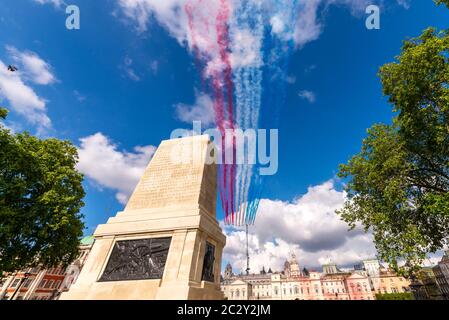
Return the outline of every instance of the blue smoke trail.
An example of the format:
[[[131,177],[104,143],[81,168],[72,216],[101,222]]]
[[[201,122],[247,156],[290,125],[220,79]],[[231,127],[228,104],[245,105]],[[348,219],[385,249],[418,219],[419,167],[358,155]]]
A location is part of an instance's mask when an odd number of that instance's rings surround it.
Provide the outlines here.
[[[233,77],[235,88],[236,121],[237,127],[243,130],[250,129],[257,130],[262,122],[261,115],[266,121],[265,128],[269,129],[278,124],[280,106],[286,101],[286,82],[290,57],[295,48],[294,36],[298,15],[300,0],[249,0],[245,1],[234,1],[234,17],[230,24],[232,51],[235,58],[233,72]],[[236,215],[235,225],[254,224],[262,193],[263,177],[259,175],[260,164],[253,164],[237,164],[237,171],[235,184],[236,196],[234,211]],[[262,100],[263,95],[268,97],[267,105],[263,105]],[[253,57],[249,61],[244,58]],[[268,24],[272,28],[265,28]]]
[[[237,127],[244,131],[247,129],[257,129],[259,125],[259,119],[260,103],[262,87],[262,70],[263,58],[261,48],[263,42],[264,32],[264,27],[261,3],[260,1],[249,0],[244,2],[239,2],[234,12],[235,18],[231,27],[231,38],[233,42],[234,66],[233,70],[234,78],[236,105],[236,115]],[[254,165],[247,163],[237,165],[237,172],[235,184],[236,194],[236,198],[234,211],[236,214],[236,225],[242,225],[247,223],[248,201],[250,196],[249,192],[254,172]],[[248,149],[245,144],[245,154],[247,154]]]

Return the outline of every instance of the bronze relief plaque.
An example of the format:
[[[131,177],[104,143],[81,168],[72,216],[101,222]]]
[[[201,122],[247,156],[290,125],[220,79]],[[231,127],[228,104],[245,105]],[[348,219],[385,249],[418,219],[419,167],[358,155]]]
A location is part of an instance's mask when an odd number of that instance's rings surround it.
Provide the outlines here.
[[[97,281],[101,282],[112,281],[135,280],[160,279],[162,278],[171,242],[171,236],[164,238],[152,238],[132,240],[124,240],[115,242],[113,249],[101,278]]]

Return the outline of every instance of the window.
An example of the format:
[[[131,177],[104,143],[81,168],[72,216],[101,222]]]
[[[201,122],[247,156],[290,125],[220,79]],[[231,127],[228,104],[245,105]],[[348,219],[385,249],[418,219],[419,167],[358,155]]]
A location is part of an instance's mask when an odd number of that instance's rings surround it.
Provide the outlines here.
[[[26,279],[23,285],[24,288],[28,288],[30,284],[31,284],[34,279]]]
[[[51,281],[47,282],[46,286],[43,288],[52,288],[53,284],[54,284],[54,280],[49,280]]]
[[[46,286],[47,280],[45,279],[43,280],[42,280],[39,286],[41,288],[45,288]]]
[[[16,288],[18,285],[20,281],[21,280],[16,278],[12,283],[10,286],[12,288]]]

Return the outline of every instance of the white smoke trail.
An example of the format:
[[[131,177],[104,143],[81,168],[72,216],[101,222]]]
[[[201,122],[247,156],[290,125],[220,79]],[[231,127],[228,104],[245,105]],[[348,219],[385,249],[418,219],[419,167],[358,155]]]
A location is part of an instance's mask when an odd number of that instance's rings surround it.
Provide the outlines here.
[[[253,0],[246,1],[234,1],[234,9],[232,21],[230,22],[231,48],[232,54],[236,105],[237,127],[243,130],[250,129],[258,129],[258,124],[260,104],[263,57],[262,47],[264,38],[264,26],[261,8],[261,1]],[[237,215],[236,219],[238,224],[244,224],[247,210],[246,206],[253,169],[253,166],[248,164],[238,164],[235,184],[236,194],[236,204],[234,209]]]
[[[229,24],[231,37],[231,49],[232,55],[236,105],[236,119],[237,127],[243,130],[250,129],[258,129],[262,99],[262,90],[264,51],[263,46],[266,26],[271,26],[271,36],[276,39],[275,44],[268,53],[270,59],[269,63],[275,66],[293,50],[294,37],[296,28],[298,7],[298,0],[253,0],[243,1],[233,0],[233,15]],[[234,209],[237,215],[238,224],[245,224],[248,211],[252,209],[250,195],[251,184],[255,184],[255,167],[249,164],[237,165],[235,186],[236,192],[236,204]],[[277,66],[281,71],[285,71],[283,66]]]

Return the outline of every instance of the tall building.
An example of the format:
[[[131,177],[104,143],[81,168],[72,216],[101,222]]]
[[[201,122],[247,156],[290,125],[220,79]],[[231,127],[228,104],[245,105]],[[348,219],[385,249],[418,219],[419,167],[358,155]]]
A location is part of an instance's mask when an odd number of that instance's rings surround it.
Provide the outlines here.
[[[234,279],[236,280],[231,281],[225,286],[222,287],[222,289],[227,300],[248,300],[252,295],[252,291],[251,293],[252,286],[248,282],[238,279]]]
[[[440,263],[432,268],[432,270],[435,276],[435,280],[441,292],[443,297],[445,300],[449,300],[449,285],[445,276],[442,270]]]
[[[233,273],[231,264],[229,262],[226,266],[224,274],[224,278],[225,280],[230,279],[233,277]]]
[[[333,263],[329,263],[322,266],[323,268],[323,273],[326,274],[336,274],[340,272],[337,267],[337,265]]]
[[[336,272],[332,273],[328,273],[328,268],[327,271],[323,265],[323,276],[321,277],[322,289],[323,287],[324,300],[348,300],[350,299],[348,287],[347,279],[352,273],[338,273]]]
[[[94,241],[94,237],[92,235],[86,237],[81,240],[80,245],[80,252],[79,256],[72,264],[67,267],[66,272],[66,276],[61,286],[61,292],[67,292],[70,288],[73,283],[75,283],[85,263],[93,245]]]
[[[444,276],[448,284],[449,282],[449,250],[446,250],[442,258],[438,264],[442,273]]]
[[[378,274],[373,274],[375,275],[370,276],[370,281],[373,289],[376,293],[380,294],[384,294],[401,293],[410,292],[410,281],[403,277],[398,275],[390,270],[380,270]]]
[[[379,275],[381,267],[379,260],[375,259],[369,259],[371,260],[366,260],[362,261],[362,264],[364,269],[367,273],[369,277],[375,276]]]
[[[9,274],[3,281],[0,293],[0,299],[5,300],[48,300],[57,299],[61,285],[65,277],[65,269],[58,267],[56,268],[47,269],[35,268],[29,268]]]
[[[432,267],[423,267],[412,280],[410,286],[416,300],[443,300],[444,298],[443,293],[438,285],[434,271]]]
[[[253,274],[249,275],[235,275],[230,278],[225,277],[222,283],[222,290],[227,298],[231,300],[363,300],[374,300],[374,295],[370,287],[369,279],[367,276],[353,272],[342,272],[335,266],[324,268],[326,272],[322,273],[305,269],[302,272],[294,255],[290,260],[285,262],[283,272]],[[244,289],[245,297],[242,293]]]
[[[358,273],[354,272],[350,276],[346,278],[346,284],[349,296],[351,300],[374,300],[375,297],[371,289],[370,284],[369,278]]]
[[[29,268],[16,272],[10,274],[4,277],[0,285],[0,300],[53,300],[58,299],[60,295],[63,291],[67,291],[70,286],[76,279],[88,255],[93,243],[93,237],[87,237],[81,240],[80,247],[80,255],[73,263],[66,268],[58,267],[48,269],[38,268]]]
[[[290,277],[295,278],[303,276],[299,265],[296,259],[296,255],[294,254],[292,254],[290,262]]]

